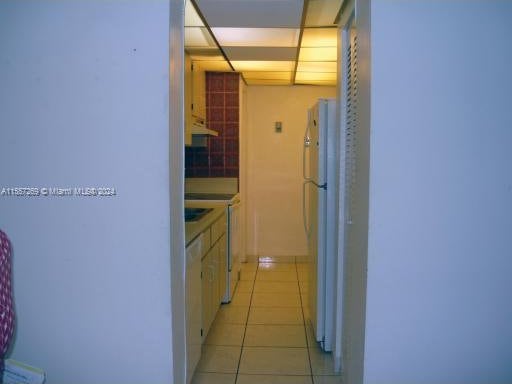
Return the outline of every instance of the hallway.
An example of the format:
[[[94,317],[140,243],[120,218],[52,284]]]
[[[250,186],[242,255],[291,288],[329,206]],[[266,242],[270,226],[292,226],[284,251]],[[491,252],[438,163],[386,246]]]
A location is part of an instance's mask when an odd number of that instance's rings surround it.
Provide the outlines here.
[[[234,298],[230,304],[222,305],[203,346],[202,357],[198,365],[192,384],[199,384],[336,384],[341,383],[341,377],[334,375],[331,355],[321,351],[314,339],[308,323],[308,304],[307,264],[297,263],[260,263],[242,263],[241,280],[238,285]]]

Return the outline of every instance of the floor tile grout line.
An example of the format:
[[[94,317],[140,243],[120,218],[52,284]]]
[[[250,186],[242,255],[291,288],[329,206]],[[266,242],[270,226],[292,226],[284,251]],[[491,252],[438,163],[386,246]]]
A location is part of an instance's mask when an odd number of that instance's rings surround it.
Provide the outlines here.
[[[248,321],[251,312],[253,293],[254,295],[254,288],[259,267],[259,262],[258,262],[254,276],[251,292],[250,291],[249,309],[247,313],[246,322],[245,320],[245,325],[240,352],[234,384],[238,382],[239,371],[244,348],[244,344],[247,331]]]
[[[304,331],[306,340],[306,345],[308,356],[309,365],[310,369],[310,373],[311,383],[314,384],[314,380],[312,366],[311,357],[308,338],[307,330],[306,317],[304,313],[304,307],[302,299],[302,294],[301,290],[299,277],[297,268],[296,264],[297,282],[299,286],[299,296],[301,304],[301,307],[303,318]]]

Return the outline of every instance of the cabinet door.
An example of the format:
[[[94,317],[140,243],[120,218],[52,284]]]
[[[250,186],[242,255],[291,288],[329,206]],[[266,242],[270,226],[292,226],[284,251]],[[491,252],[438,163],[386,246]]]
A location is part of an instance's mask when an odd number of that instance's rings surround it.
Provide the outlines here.
[[[202,272],[201,276],[202,280],[202,341],[204,342],[208,333],[212,320],[212,310],[211,287],[212,283],[211,262],[211,251],[202,259]]]
[[[206,119],[206,85],[205,70],[201,66],[201,62],[199,61],[193,63],[192,70],[192,115],[200,118],[204,120]]]
[[[219,278],[218,281],[219,291],[220,297],[219,298],[222,303],[226,294],[227,288],[227,278],[228,270],[227,259],[226,236],[224,233],[221,237],[218,243],[219,266],[218,270],[218,274]]]
[[[202,327],[202,296],[201,273],[201,239],[199,239],[191,246],[187,247],[186,291],[186,342],[187,353],[186,357],[187,365],[187,382],[190,382],[193,373],[200,358],[202,341],[201,331]]]
[[[214,276],[211,287],[212,291],[212,306],[213,316],[214,318],[220,306],[221,300],[221,293],[219,287],[219,281],[220,277],[219,272],[220,264],[219,249],[220,245],[218,241],[214,246],[212,250],[212,256],[211,265]]]
[[[227,229],[227,217],[225,214],[211,225],[211,241],[213,242],[217,242],[224,233],[226,233]]]

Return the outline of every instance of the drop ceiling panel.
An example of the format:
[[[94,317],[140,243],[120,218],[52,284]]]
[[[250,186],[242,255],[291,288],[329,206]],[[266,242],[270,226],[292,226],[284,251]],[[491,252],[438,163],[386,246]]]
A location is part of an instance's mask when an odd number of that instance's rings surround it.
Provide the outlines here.
[[[300,72],[327,72],[336,73],[337,69],[337,63],[335,62],[299,62],[297,66],[297,71]]]
[[[245,47],[293,47],[297,46],[300,30],[291,28],[216,28],[212,28],[212,32],[215,36],[217,40],[222,47],[234,46]]]
[[[230,61],[236,71],[244,72],[245,71],[271,71],[275,72],[284,71],[294,71],[295,62],[291,61]]]
[[[303,32],[301,44],[302,47],[337,47],[337,36],[338,30],[335,26],[334,28],[305,28]]]
[[[331,81],[335,82],[336,80],[336,73],[330,73],[308,72],[298,72],[297,70],[296,77],[297,78],[295,78],[297,82],[304,81]]]
[[[250,85],[291,85],[291,80],[278,80],[274,79],[270,80],[266,79],[246,79],[247,84]]]
[[[312,85],[331,86],[336,86],[336,81],[326,80],[310,80],[300,81],[296,80],[295,83],[295,84],[300,85]]]
[[[243,71],[242,74],[246,80],[284,80],[291,81],[293,73],[292,71],[285,72],[285,71],[280,72],[262,71]]]
[[[320,47],[316,48],[310,47],[300,48],[299,57],[299,61],[337,61],[337,51],[336,47]]]
[[[295,60],[297,49],[294,47],[223,47],[224,50],[229,60],[239,61],[242,60],[253,60],[251,61],[272,60],[291,61]]]
[[[334,21],[342,4],[342,0],[309,0],[305,23],[305,27],[314,26],[334,26]]]
[[[241,72],[248,85],[288,85],[294,84],[336,85],[337,55],[337,28],[333,23],[343,0],[192,0],[198,7],[215,39],[210,35],[190,1],[186,0],[185,20],[186,26],[194,26],[186,32],[186,49],[198,69],[212,71],[232,71],[231,64],[235,71]],[[303,3],[309,4],[305,20],[307,28],[303,30],[300,48],[298,47]],[[222,49],[215,46],[216,39]],[[224,60],[223,53],[229,61]],[[296,64],[297,53],[299,60]]]
[[[303,4],[303,0],[195,0],[210,27],[248,27],[263,28],[267,27],[294,28],[299,28],[301,24],[301,20]]]

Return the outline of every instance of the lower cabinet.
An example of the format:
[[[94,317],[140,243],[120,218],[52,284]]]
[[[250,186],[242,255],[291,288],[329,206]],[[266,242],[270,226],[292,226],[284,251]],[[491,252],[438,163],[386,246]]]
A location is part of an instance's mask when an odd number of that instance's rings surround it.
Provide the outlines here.
[[[218,277],[219,295],[218,299],[221,303],[223,300],[226,292],[227,286],[227,276],[228,271],[227,258],[227,235],[225,234],[220,237],[218,244],[219,246],[219,260]]]
[[[226,215],[224,214],[205,230],[186,247],[186,298],[186,314],[186,350],[185,354],[186,364],[186,384],[190,384],[194,372],[201,355],[202,346],[214,320],[226,290],[227,266],[226,239]]]
[[[186,249],[186,299],[185,303],[186,311],[186,384],[190,383],[193,374],[201,355],[202,343],[202,337],[201,333],[202,321],[201,278],[201,258],[203,254],[204,238],[204,233],[197,238]]]
[[[225,249],[226,237],[224,233],[202,260],[202,319],[203,341],[204,342],[219,308],[226,288],[226,256]]]

